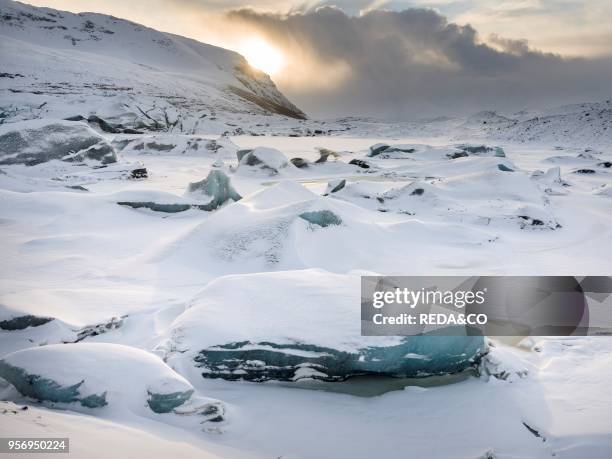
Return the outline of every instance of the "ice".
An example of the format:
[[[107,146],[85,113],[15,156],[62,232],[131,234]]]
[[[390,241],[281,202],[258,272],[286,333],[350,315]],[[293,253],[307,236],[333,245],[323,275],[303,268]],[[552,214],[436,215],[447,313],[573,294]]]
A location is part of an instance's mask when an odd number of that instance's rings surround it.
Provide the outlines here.
[[[124,153],[131,153],[135,155],[145,155],[168,156],[180,155],[204,157],[208,156],[225,159],[234,159],[238,149],[236,145],[226,137],[222,136],[216,139],[211,139],[195,136],[174,136],[148,135],[133,139],[127,139],[121,144],[119,149]]]
[[[606,197],[612,197],[612,186],[608,184],[606,184],[594,190],[594,194],[599,196]]]
[[[231,185],[229,177],[220,169],[212,169],[207,177],[201,181],[189,184],[187,191],[187,196],[203,199],[207,201],[204,210],[214,210],[230,201],[234,202],[238,201],[242,198]]]
[[[505,157],[505,151],[500,147],[493,147],[485,145],[471,145],[460,145],[459,148],[463,151],[469,154],[473,155],[484,156]]]
[[[77,403],[86,408],[99,408],[109,405],[142,413],[144,406],[156,413],[169,413],[189,401],[199,400],[201,410],[219,402],[202,399],[195,395],[195,390],[188,381],[168,367],[163,361],[149,353],[132,347],[115,344],[91,343],[57,344],[25,349],[4,356],[0,362],[0,376],[12,384],[21,394],[39,400],[67,405]]]
[[[389,148],[389,145],[382,143],[378,143],[370,147],[368,157],[373,157],[378,155]]]
[[[307,270],[222,277],[209,284],[191,303],[190,307],[173,323],[171,335],[177,349],[181,351],[181,358],[190,358],[206,378],[243,379],[259,381],[270,379],[295,380],[307,377],[331,381],[343,380],[353,376],[369,374],[403,377],[418,377],[459,372],[475,365],[486,351],[483,337],[474,336],[368,337],[360,334],[360,289],[358,276],[339,275],[319,270]]]
[[[469,368],[474,368],[483,353],[484,345],[481,338],[459,337],[424,336],[405,340],[397,346],[364,348],[351,353],[309,344],[278,344],[271,340],[257,343],[247,341],[230,343],[209,348],[201,351],[195,359],[196,365],[203,370],[202,376],[206,378],[220,378],[230,380],[241,379],[260,382],[268,380],[297,381],[304,378],[328,381],[342,381],[356,376],[369,375],[400,377],[422,377],[457,373]],[[463,355],[454,354],[455,350],[461,350]]]
[[[85,124],[78,122],[47,120],[49,121],[34,121],[11,123],[0,127],[0,164],[16,164],[35,165],[53,160],[61,160],[71,162],[82,162],[90,160],[105,164],[112,163],[117,161],[114,149],[98,134]]]
[[[242,172],[246,170],[251,171],[255,171],[259,170],[263,171],[269,175],[275,175],[284,170],[295,168],[287,159],[283,153],[276,149],[265,147],[257,147],[243,156],[239,163],[238,171]]]
[[[149,209],[156,212],[171,213],[177,213],[186,211],[192,208],[197,208],[198,206],[190,204],[170,203],[158,203],[150,201],[118,201],[116,204],[129,207],[136,209],[144,208]],[[210,210],[206,206],[202,206],[206,208],[202,210]]]
[[[209,451],[228,457],[399,457],[408,449],[414,457],[608,457],[612,442],[610,357],[612,340],[601,337],[534,338],[529,346],[489,337],[363,337],[359,329],[359,275],[595,275],[608,272],[612,257],[611,100],[525,113],[488,112],[414,121],[384,121],[356,116],[325,120],[288,118],[279,112],[300,116],[266,76],[245,67],[237,54],[109,16],[87,13],[79,15],[0,0],[2,132],[23,132],[21,121],[31,120],[33,130],[51,124],[81,127],[93,143],[47,162],[0,164],[0,357],[10,359],[14,381],[37,381],[37,389],[65,402],[35,401],[0,378],[0,403],[0,429],[4,436],[29,437],[69,436],[74,457],[210,457]],[[208,179],[211,170],[223,171],[242,200],[202,213],[212,198],[200,190],[185,194],[188,184]],[[202,434],[200,421],[223,421],[225,404],[202,396],[229,401],[230,423],[214,424],[215,435]],[[102,165],[109,144],[119,154],[120,162]],[[420,441],[434,432],[453,432],[441,442]],[[233,380],[283,379],[284,383],[248,384]],[[83,351],[82,345],[102,346],[100,352]],[[172,382],[167,388],[155,383],[167,375]],[[374,143],[387,148],[368,157]],[[10,155],[1,149],[0,161],[29,151]],[[42,150],[59,135],[40,142]]]
[[[298,215],[299,217],[305,220],[314,225],[317,225],[321,227],[327,227],[331,225],[339,225],[342,223],[342,219],[330,210],[320,210],[318,211],[314,211],[304,212]]]
[[[79,402],[83,407],[94,408],[101,407],[107,405],[106,398],[106,392],[99,394],[92,394],[85,396],[81,396],[80,391],[80,387],[83,383],[83,381],[70,385],[64,386],[59,384],[53,380],[37,374],[28,373],[24,369],[8,364],[4,359],[0,361],[0,376],[15,386],[16,389],[22,394],[40,401],[48,401],[58,403],[67,403]]]
[[[337,192],[343,189],[346,185],[346,179],[338,179],[329,182],[326,188],[324,195],[329,195],[329,194]]]
[[[397,144],[391,145],[383,143],[378,143],[369,147],[368,157],[395,158],[406,158],[407,154],[411,154],[423,149],[424,145],[402,144]]]
[[[505,172],[514,172],[514,169],[513,169],[509,167],[504,164],[501,163],[497,166],[500,171]]]

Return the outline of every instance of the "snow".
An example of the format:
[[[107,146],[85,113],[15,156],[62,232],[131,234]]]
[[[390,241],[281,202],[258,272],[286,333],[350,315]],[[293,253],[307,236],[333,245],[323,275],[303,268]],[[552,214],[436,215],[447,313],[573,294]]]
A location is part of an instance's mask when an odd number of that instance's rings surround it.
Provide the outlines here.
[[[164,413],[179,408],[186,403],[192,404],[199,403],[202,411],[205,404],[205,399],[194,397],[194,388],[181,376],[170,369],[157,357],[147,352],[132,347],[115,344],[91,343],[76,343],[70,345],[60,344],[43,346],[21,350],[4,356],[0,362],[0,375],[15,386],[22,394],[44,401],[63,403],[79,402],[83,407],[94,409],[110,405],[116,409],[128,409],[141,413],[146,406],[156,413]]]
[[[540,338],[528,349],[498,342],[485,363],[493,375],[432,387],[425,380],[321,382],[313,388],[302,378],[325,375],[304,367],[295,371],[293,387],[271,382],[259,385],[201,377],[206,369],[192,360],[204,349],[245,339],[255,344],[248,351],[263,350],[257,343],[274,339],[282,344],[296,338],[344,350],[359,348],[369,338],[358,336],[355,302],[360,274],[561,274],[606,272],[610,257],[610,201],[596,192],[605,189],[606,175],[571,174],[576,162],[592,168],[609,156],[602,152],[591,159],[576,159],[581,150],[565,149],[565,155],[573,160],[556,164],[566,195],[547,194],[545,190],[557,181],[557,170],[532,177],[534,170],[548,170],[555,148],[503,144],[507,159],[482,156],[447,159],[454,147],[444,141],[421,150],[437,152],[414,159],[370,158],[378,172],[365,174],[341,166],[351,158],[364,158],[373,142],[368,138],[335,138],[239,137],[231,139],[240,149],[267,143],[290,157],[294,149],[313,160],[319,155],[314,145],[342,151],[341,143],[353,153],[276,180],[266,175],[246,176],[224,169],[242,199],[211,212],[195,210],[171,214],[121,207],[116,202],[140,200],[163,203],[195,203],[182,195],[187,185],[207,176],[216,160],[215,152],[201,155],[120,153],[120,165],[143,161],[150,173],[150,179],[133,181],[112,174],[91,180],[94,170],[74,176],[75,164],[63,166],[62,183],[82,183],[91,191],[77,192],[64,188],[46,188],[54,164],[4,166],[0,184],[12,187],[7,178],[29,182],[30,192],[2,190],[3,252],[10,264],[3,264],[0,302],[11,310],[4,317],[26,314],[56,318],[45,324],[16,331],[1,331],[2,349],[7,353],[35,345],[77,341],[80,330],[122,316],[122,325],[81,341],[118,343],[165,357],[170,367],[188,381],[199,395],[223,401],[229,407],[220,434],[205,433],[205,440],[192,438],[203,426],[170,419],[175,437],[209,453],[238,457],[284,455],[315,457],[322,448],[336,456],[368,457],[376,452],[390,457],[409,446],[415,453],[443,458],[456,451],[474,458],[492,449],[497,456],[591,455],[598,458],[610,445],[609,419],[600,406],[610,406],[607,388],[612,378],[605,365],[612,352],[612,344],[604,337],[569,339]],[[133,416],[96,408],[95,418],[121,429],[135,429],[135,435],[167,434],[143,421],[144,409]],[[532,218],[542,218],[541,210],[563,224],[561,229],[522,228],[517,220],[505,220],[528,207]],[[299,214],[323,210],[335,213],[343,223],[323,228],[300,219]],[[7,398],[31,406],[61,425],[74,409],[61,414],[12,393]],[[433,449],[416,440],[442,426],[448,434]],[[328,181],[347,180],[344,188],[323,198]],[[180,136],[158,134],[158,143],[178,143]],[[321,439],[315,445],[304,443],[304,430]],[[568,381],[561,376],[574,373],[578,361],[584,373]],[[387,212],[380,212],[379,196],[397,196],[385,203]],[[512,164],[515,173],[497,171],[498,163]],[[522,422],[546,436],[546,443],[533,435]],[[501,217],[496,225],[475,217]],[[406,139],[401,144],[424,144],[422,139]],[[382,439],[373,447],[366,432]],[[580,388],[583,383],[595,385],[587,393]],[[304,351],[296,347],[285,351],[294,355]],[[426,355],[406,349],[401,355]],[[419,366],[431,361],[411,358]],[[376,397],[358,395],[376,390]],[[489,422],[493,410],[498,423]],[[572,421],[588,415],[590,421]]]
[[[238,170],[240,174],[262,172],[268,175],[276,175],[282,172],[286,172],[282,169],[290,170],[294,168],[288,161],[282,152],[272,148],[262,147],[257,147],[243,156],[238,165]]]
[[[70,162],[82,162],[88,160],[98,161],[102,164],[113,163],[117,161],[114,149],[98,134],[86,124],[57,120],[32,120],[28,121],[13,123],[0,127],[0,147],[2,154],[0,158],[0,165],[17,164],[35,165],[53,160],[60,160]]]
[[[361,337],[359,329],[359,275],[601,275],[609,272],[612,252],[611,148],[610,101],[595,102],[530,113],[485,112],[463,118],[392,122],[351,117],[334,120],[299,120],[282,114],[294,109],[265,75],[246,75],[239,55],[114,18],[88,13],[77,15],[0,0],[1,11],[17,18],[0,20],[0,50],[11,76],[0,79],[0,133],[38,131],[46,125],[61,125],[113,148],[117,162],[106,164],[65,155],[33,165],[0,165],[0,359],[69,388],[82,382],[83,396],[106,394],[108,405],[96,408],[38,400],[24,395],[8,382],[0,381],[0,429],[3,436],[69,436],[75,457],[143,456],[160,457],[403,457],[408,450],[414,457],[608,457],[612,447],[610,337],[541,337],[436,343],[392,337]],[[193,391],[193,400],[161,415],[148,408],[148,389],[162,390],[164,380],[180,392]],[[467,361],[477,353],[483,343],[490,352],[464,372],[452,364],[430,371],[442,353],[467,347]],[[350,372],[303,364],[343,353],[349,356]],[[28,148],[47,149],[54,136],[28,137]],[[355,369],[379,373],[335,382],[319,381],[332,374],[342,380]],[[270,371],[268,358],[290,360],[290,372]],[[223,407],[223,422],[209,422],[215,414],[200,414],[210,404]],[[368,360],[368,347],[382,357],[378,367]],[[202,208],[223,194],[227,198],[215,209]],[[373,157],[369,152],[376,143],[390,146]],[[147,178],[132,178],[132,170],[146,168]],[[230,373],[218,371],[222,364],[237,365]],[[307,167],[294,167],[293,158],[302,158]],[[411,371],[388,367],[399,362]],[[368,170],[353,163],[367,160]]]
[[[196,196],[202,198],[206,201],[206,210],[213,210],[230,201],[237,201],[242,198],[231,186],[229,177],[221,170],[217,169],[213,169],[206,178],[201,181],[189,184],[186,194],[190,196]],[[216,163],[212,165],[217,166]]]

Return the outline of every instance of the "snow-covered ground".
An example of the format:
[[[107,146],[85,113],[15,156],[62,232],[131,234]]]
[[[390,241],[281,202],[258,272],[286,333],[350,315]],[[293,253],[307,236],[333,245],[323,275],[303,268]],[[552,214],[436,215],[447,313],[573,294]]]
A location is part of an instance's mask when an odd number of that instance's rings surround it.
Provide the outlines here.
[[[0,51],[10,67],[0,71],[0,375],[0,437],[69,437],[73,457],[145,457],[309,458],[434,457],[445,458],[610,457],[612,453],[612,338],[606,337],[428,340],[359,336],[360,275],[612,275],[612,131],[610,101],[514,114],[483,112],[465,118],[399,122],[351,118],[324,121],[305,119],[264,74],[250,73],[239,55],[107,16],[59,12],[0,0]],[[397,364],[392,350],[418,362],[416,375]],[[367,368],[380,374],[343,379]]]
[[[612,202],[608,193],[611,175],[603,164],[611,159],[610,153],[501,143],[506,158],[489,153],[448,159],[460,149],[439,138],[436,146],[425,146],[422,139],[402,139],[392,142],[414,153],[396,152],[369,157],[369,146],[387,139],[339,137],[244,137],[218,140],[224,148],[184,153],[134,150],[129,142],[114,165],[96,169],[55,160],[34,166],[4,165],[1,177],[2,252],[1,297],[3,319],[26,315],[54,318],[43,325],[0,333],[3,354],[39,345],[74,341],[116,343],[142,349],[161,357],[203,397],[223,401],[224,421],[212,424],[171,413],[155,414],[110,403],[103,408],[89,408],[73,403],[57,411],[52,403],[36,403],[6,386],[2,397],[31,408],[24,412],[7,402],[1,423],[3,435],[69,436],[75,452],[104,455],[112,447],[97,433],[102,426],[127,449],[140,440],[161,456],[172,441],[182,441],[175,454],[190,457],[195,449],[223,457],[401,457],[408,451],[415,457],[484,457],[491,452],[497,457],[606,457],[612,447],[611,419],[612,341],[607,337],[544,338],[515,343],[494,341],[478,375],[417,380],[365,377],[339,382],[256,383],[203,378],[190,353],[228,333],[243,337],[240,309],[260,308],[259,315],[247,319],[280,322],[278,331],[258,329],[267,336],[288,336],[304,327],[286,309],[292,301],[299,305],[310,290],[320,288],[314,320],[332,319],[322,340],[330,346],[357,325],[325,312],[325,300],[338,305],[334,290],[354,298],[355,313],[359,308],[358,276],[362,274],[599,274],[609,271],[612,254]],[[212,168],[223,170],[242,199],[209,213],[192,207],[177,214],[123,206],[116,202],[192,202],[186,185],[204,179]],[[277,149],[288,158],[300,156],[310,163],[305,169],[274,163],[279,171],[238,163],[236,149],[262,145]],[[199,339],[195,309],[218,300],[214,308],[236,309],[216,325],[202,325]],[[296,217],[307,210],[331,210],[343,223],[322,227]],[[122,171],[145,165],[149,179],[128,179]],[[334,150],[339,156],[318,165],[316,146]],[[182,135],[155,135],[157,144],[185,144]],[[324,197],[329,182],[346,181],[345,187]],[[354,158],[369,162],[370,170],[347,164]],[[290,279],[313,280],[292,291]],[[93,361],[81,375],[100,372]],[[123,146],[121,136],[106,135],[107,140]],[[516,215],[541,219],[541,225]],[[533,177],[534,170],[554,171]],[[514,172],[499,170],[502,163]],[[575,173],[590,168],[594,173]]]

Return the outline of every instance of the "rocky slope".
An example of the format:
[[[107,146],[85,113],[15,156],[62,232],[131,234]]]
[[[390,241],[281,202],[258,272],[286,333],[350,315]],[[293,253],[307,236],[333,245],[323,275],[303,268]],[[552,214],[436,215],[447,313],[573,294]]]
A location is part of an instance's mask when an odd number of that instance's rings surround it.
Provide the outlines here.
[[[0,0],[0,122],[38,118],[84,118],[106,130],[146,130],[190,133],[199,132],[221,132],[232,127],[232,120],[272,115],[302,119],[306,116],[278,90],[268,75],[252,68],[239,54],[190,39],[154,30],[132,22],[105,15],[90,13],[75,14],[46,8],[39,8],[8,0]]]

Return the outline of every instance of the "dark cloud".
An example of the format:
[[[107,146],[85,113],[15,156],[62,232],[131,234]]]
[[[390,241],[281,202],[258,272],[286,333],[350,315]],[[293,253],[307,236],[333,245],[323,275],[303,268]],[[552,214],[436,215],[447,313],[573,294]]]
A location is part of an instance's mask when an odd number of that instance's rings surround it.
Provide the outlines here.
[[[380,116],[409,118],[490,109],[515,109],[574,102],[611,97],[612,61],[608,59],[566,59],[531,49],[525,40],[510,40],[494,35],[489,38],[489,45],[481,42],[475,29],[468,25],[461,26],[448,21],[445,17],[430,9],[410,9],[402,11],[373,10],[353,17],[336,7],[322,7],[286,15],[260,12],[250,9],[231,10],[227,16],[233,23],[252,28],[283,49],[287,55],[294,56],[284,75],[279,76],[280,85],[297,103],[314,115],[372,114]],[[335,69],[344,69],[340,78],[334,73]],[[334,80],[334,84],[324,85],[326,79]]]

